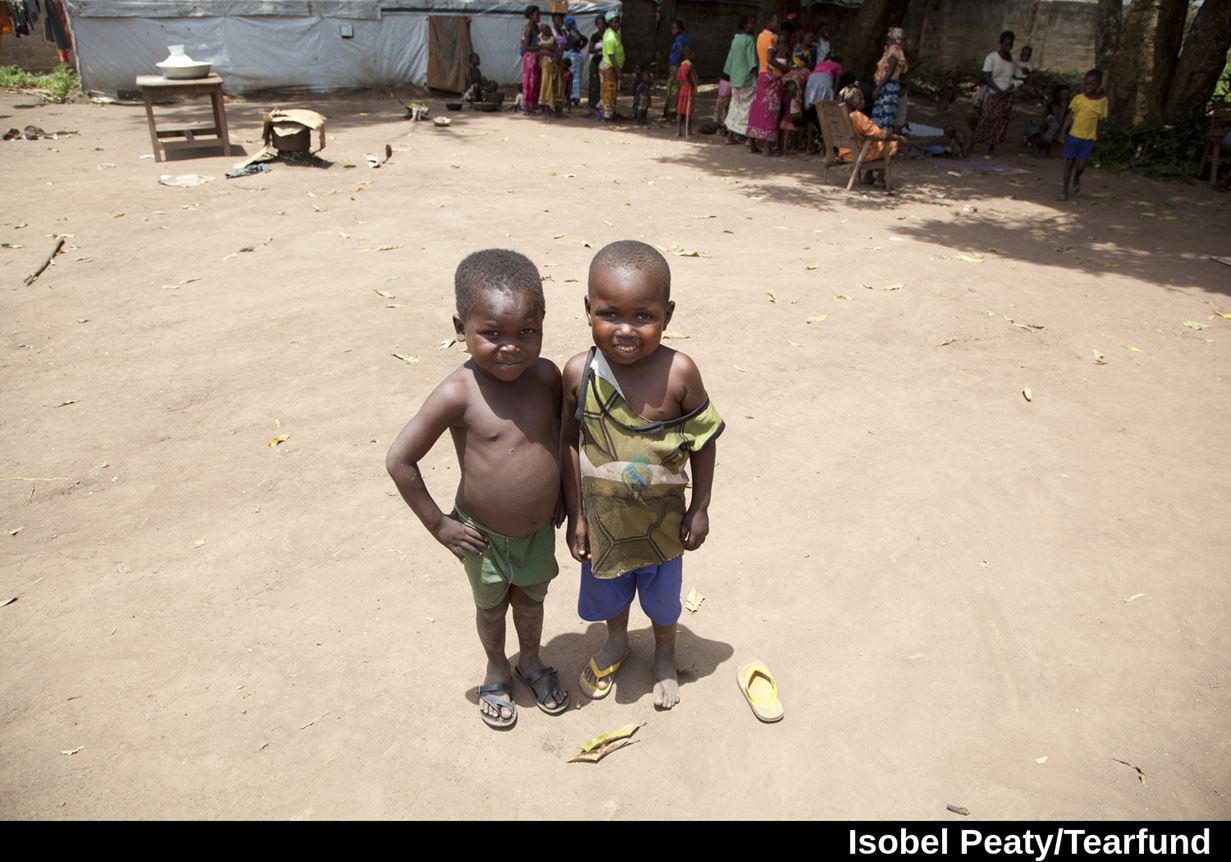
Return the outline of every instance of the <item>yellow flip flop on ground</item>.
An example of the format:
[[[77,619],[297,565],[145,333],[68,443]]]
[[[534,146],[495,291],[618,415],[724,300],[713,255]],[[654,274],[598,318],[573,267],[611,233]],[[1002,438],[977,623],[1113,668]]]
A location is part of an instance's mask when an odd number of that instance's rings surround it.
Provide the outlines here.
[[[763,722],[778,722],[784,717],[784,708],[778,697],[777,685],[772,674],[764,663],[759,660],[754,660],[740,666],[738,670],[738,681],[741,691],[756,716]]]

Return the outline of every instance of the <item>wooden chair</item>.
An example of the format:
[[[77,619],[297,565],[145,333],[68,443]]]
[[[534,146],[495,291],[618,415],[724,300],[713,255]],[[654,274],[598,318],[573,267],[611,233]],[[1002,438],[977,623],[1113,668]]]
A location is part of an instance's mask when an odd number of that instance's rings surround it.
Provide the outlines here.
[[[884,142],[884,155],[879,159],[865,160],[868,151],[877,141],[856,135],[844,105],[837,101],[824,101],[816,103],[821,130],[824,157],[823,176],[827,180],[828,168],[837,165],[853,165],[852,175],[846,187],[849,192],[862,170],[883,170],[886,191],[891,190],[891,168],[892,156],[888,142]],[[853,163],[842,159],[838,155],[842,147],[857,155]]]
[[[1223,102],[1214,105],[1212,113],[1211,122],[1201,167],[1198,172],[1198,176],[1203,172],[1206,164],[1210,163],[1210,172],[1209,177],[1212,186],[1217,186],[1221,142],[1231,128],[1231,102]]]

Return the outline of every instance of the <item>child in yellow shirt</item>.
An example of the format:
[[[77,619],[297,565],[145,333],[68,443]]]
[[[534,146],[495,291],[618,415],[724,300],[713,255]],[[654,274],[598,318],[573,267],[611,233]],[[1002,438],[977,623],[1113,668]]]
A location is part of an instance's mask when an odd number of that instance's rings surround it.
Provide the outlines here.
[[[1083,77],[1083,91],[1072,98],[1064,125],[1064,132],[1066,136],[1064,152],[1065,169],[1062,200],[1067,200],[1071,194],[1080,194],[1080,181],[1093,150],[1100,124],[1108,115],[1108,99],[1101,93],[1102,73],[1100,69],[1092,69]]]

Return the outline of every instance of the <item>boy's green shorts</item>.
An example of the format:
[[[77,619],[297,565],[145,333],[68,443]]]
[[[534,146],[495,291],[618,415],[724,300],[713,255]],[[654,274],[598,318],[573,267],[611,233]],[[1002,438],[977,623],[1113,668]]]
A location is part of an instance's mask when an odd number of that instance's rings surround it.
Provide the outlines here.
[[[489,609],[497,606],[506,598],[510,585],[515,585],[534,601],[541,602],[545,599],[550,582],[559,572],[555,556],[555,527],[550,521],[534,533],[519,537],[510,537],[494,532],[472,518],[455,505],[454,514],[460,522],[481,532],[490,544],[482,555],[463,554],[464,567],[470,583],[476,606],[480,609]]]

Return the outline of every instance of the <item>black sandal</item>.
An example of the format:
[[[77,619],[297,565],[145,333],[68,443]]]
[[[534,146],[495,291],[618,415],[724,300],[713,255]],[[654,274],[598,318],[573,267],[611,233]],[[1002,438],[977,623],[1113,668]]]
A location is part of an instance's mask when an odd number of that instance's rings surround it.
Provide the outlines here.
[[[483,721],[492,728],[500,730],[506,730],[512,727],[517,721],[517,711],[516,706],[512,700],[512,687],[511,682],[498,682],[481,685],[478,690],[478,695],[481,700],[497,710],[497,714],[492,716],[480,709],[480,714]],[[500,709],[509,709],[512,714],[508,719],[504,719],[499,713]],[[503,697],[496,697],[495,694],[503,694]]]
[[[522,673],[520,669],[515,667],[516,676],[529,688],[536,701],[538,708],[547,714],[555,716],[561,714],[567,710],[569,701],[568,693],[560,687],[558,672],[554,667],[546,666],[526,676]],[[553,696],[557,691],[562,692],[565,698],[553,708],[549,708],[545,705],[545,701]],[[546,688],[544,694],[540,696],[534,688],[534,684],[546,676],[551,684]]]

